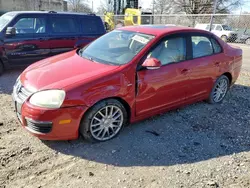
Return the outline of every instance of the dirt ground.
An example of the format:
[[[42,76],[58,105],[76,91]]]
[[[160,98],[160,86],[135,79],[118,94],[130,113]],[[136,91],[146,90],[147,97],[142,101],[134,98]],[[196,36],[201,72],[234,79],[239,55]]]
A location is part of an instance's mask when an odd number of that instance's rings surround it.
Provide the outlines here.
[[[120,135],[111,141],[95,144],[90,144],[80,139],[73,141],[41,141],[22,129],[16,118],[12,104],[11,93],[13,85],[21,70],[13,70],[0,77],[0,188],[7,187],[46,187],[50,188],[63,187],[89,187],[101,188],[112,187],[125,187],[129,188],[142,187],[152,188],[157,187],[173,188],[190,187],[201,188],[206,187],[235,188],[250,187],[250,72],[243,71],[235,86],[231,89],[223,103],[219,105],[212,105],[202,102],[160,115],[133,125],[124,128]]]

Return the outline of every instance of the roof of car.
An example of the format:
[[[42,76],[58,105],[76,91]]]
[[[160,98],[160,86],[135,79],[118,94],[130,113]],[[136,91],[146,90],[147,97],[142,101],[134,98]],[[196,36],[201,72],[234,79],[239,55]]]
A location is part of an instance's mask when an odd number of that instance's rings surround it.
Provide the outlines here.
[[[89,13],[84,13],[68,12],[64,12],[48,11],[12,11],[7,13],[20,14],[56,14],[71,15],[90,15],[95,16],[95,14]]]
[[[180,26],[166,25],[141,25],[139,26],[130,26],[119,28],[120,30],[124,30],[137,32],[154,35],[161,35],[170,32],[187,31],[191,32],[193,31],[205,33],[209,33],[206,31],[189,27]]]

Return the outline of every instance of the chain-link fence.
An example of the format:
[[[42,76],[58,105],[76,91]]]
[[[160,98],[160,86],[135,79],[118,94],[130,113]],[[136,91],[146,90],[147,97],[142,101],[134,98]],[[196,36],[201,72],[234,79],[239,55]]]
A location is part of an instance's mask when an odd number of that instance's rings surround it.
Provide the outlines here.
[[[250,14],[243,14],[239,15],[231,14],[214,14],[213,17],[213,23],[211,31],[219,37],[228,42],[238,42],[245,43],[250,45]],[[193,27],[206,30],[209,30],[210,22],[211,18],[211,14],[195,14],[197,15],[189,14],[172,14],[168,15],[149,15],[133,16],[130,20],[130,24],[123,21],[126,20],[126,17],[122,15],[115,15],[114,18],[116,25],[120,19],[125,25],[134,25],[141,24],[139,25],[148,24],[172,25]]]

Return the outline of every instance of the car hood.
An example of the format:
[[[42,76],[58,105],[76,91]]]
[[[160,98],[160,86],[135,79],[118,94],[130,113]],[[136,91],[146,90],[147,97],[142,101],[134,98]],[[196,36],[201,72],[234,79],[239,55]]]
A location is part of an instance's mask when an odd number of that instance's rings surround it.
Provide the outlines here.
[[[74,50],[70,52],[66,53],[49,58],[43,60],[38,62],[31,65],[21,74],[20,78],[23,85],[29,90],[34,92],[38,90],[53,89],[62,89],[68,86],[72,85],[77,82],[81,82],[83,84],[88,81],[104,76],[106,72],[107,73],[113,71],[120,66],[109,65],[103,64],[97,62],[93,62],[84,58],[80,57]]]

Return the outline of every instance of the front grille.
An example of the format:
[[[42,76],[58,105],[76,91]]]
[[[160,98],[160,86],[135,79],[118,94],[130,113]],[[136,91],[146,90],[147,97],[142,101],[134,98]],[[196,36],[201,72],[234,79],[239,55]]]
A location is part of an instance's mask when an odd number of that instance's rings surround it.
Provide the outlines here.
[[[15,99],[18,103],[22,104],[26,101],[28,97],[32,95],[32,92],[27,89],[23,86],[22,85],[20,81],[21,80],[17,80],[16,84],[14,85],[13,92],[14,97],[15,95]]]
[[[38,122],[28,119],[26,119],[26,124],[28,128],[36,132],[41,133],[47,133],[51,132],[52,128],[52,123],[50,122]]]

